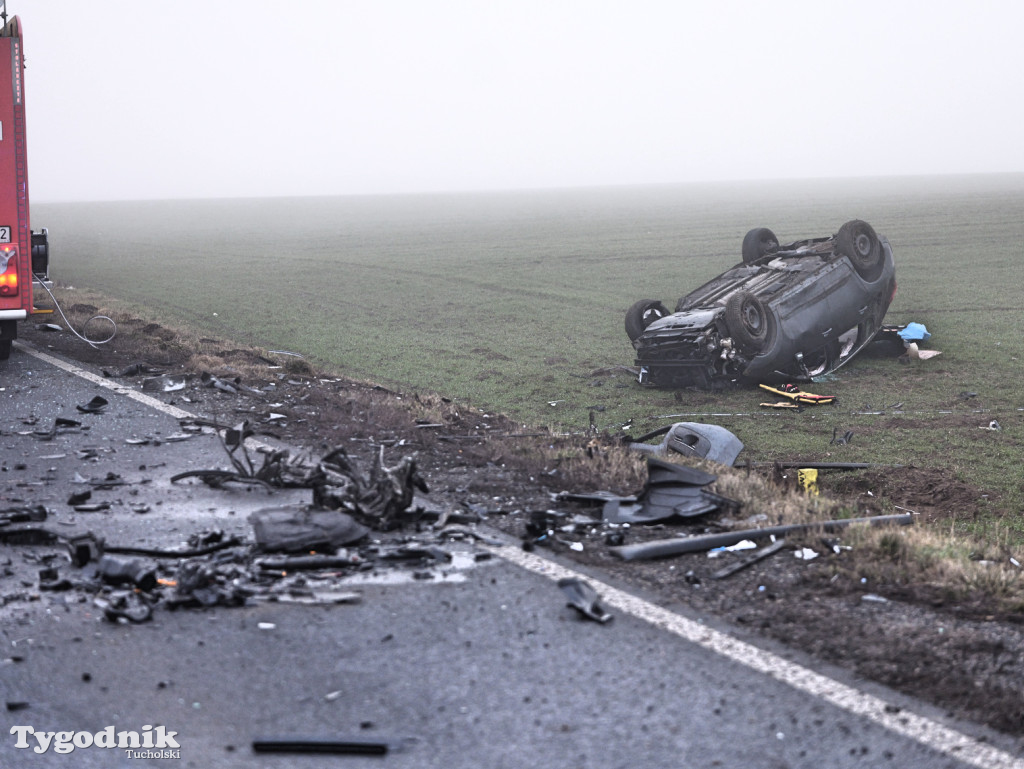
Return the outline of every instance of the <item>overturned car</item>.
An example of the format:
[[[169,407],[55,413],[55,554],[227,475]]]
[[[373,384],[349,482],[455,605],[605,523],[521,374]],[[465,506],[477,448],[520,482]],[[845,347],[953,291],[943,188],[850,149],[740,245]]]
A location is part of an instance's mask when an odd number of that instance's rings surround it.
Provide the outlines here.
[[[839,368],[873,340],[896,291],[894,263],[890,243],[863,220],[851,220],[842,225],[837,234],[780,245],[774,233],[765,227],[749,231],[742,242],[742,262],[678,300],[673,314],[658,300],[641,299],[626,311],[625,330],[635,350],[641,385],[717,389],[729,383],[760,383],[806,381]]]

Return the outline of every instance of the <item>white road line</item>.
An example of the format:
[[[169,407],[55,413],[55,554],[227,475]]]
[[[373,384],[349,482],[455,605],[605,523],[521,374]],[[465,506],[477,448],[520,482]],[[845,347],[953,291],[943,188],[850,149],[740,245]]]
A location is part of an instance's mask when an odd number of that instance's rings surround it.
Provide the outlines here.
[[[40,360],[119,394],[123,395],[154,409],[178,419],[193,419],[196,415],[165,403],[157,399],[119,384],[111,380],[87,371],[67,362],[40,351],[26,344],[18,343],[18,347],[26,353]]]
[[[831,679],[771,653],[688,619],[595,579],[513,546],[487,548],[493,554],[527,570],[556,581],[566,577],[576,577],[587,581],[597,589],[605,606],[631,615],[818,698],[855,715],[863,717],[891,731],[909,738],[933,750],[980,769],[1024,769],[1024,761],[929,719],[906,710],[895,708],[883,700]]]
[[[16,342],[19,348],[26,353],[42,361],[74,375],[96,384],[118,394],[123,395],[162,413],[169,415],[177,419],[196,419],[197,415],[163,402],[153,397],[124,386],[104,377],[94,374],[68,362],[52,356],[24,343]],[[247,447],[256,450],[272,451],[276,447],[251,437],[246,439],[245,443]]]
[[[556,581],[565,577],[576,577],[600,586],[599,592],[605,605],[631,615],[834,705],[853,714],[864,717],[894,732],[907,737],[933,750],[980,769],[1024,769],[1024,761],[924,717],[903,709],[897,710],[883,700],[845,685],[763,650],[676,614],[587,576],[511,546],[487,548],[494,554],[525,569]],[[195,418],[193,414],[99,376],[24,344],[18,344],[20,349],[42,361],[179,419]]]

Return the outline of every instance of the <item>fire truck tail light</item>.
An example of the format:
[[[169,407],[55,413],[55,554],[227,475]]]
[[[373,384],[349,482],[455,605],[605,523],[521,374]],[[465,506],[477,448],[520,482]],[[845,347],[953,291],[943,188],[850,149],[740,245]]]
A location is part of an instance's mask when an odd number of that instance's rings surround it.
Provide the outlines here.
[[[17,250],[10,246],[5,246],[0,251],[0,267],[4,270],[0,275],[0,296],[8,297],[17,295],[19,290],[17,264]]]

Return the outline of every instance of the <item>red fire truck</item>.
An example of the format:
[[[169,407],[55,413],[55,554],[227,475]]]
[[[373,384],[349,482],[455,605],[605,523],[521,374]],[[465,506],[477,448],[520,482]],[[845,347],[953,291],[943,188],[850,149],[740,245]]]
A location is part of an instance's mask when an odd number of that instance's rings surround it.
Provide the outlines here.
[[[17,322],[35,313],[52,311],[36,309],[33,299],[33,281],[47,282],[49,254],[46,228],[34,233],[30,227],[25,110],[24,57],[22,26],[17,15],[8,19],[4,6],[0,13],[3,23],[0,33],[0,361],[9,357],[13,340],[17,337]]]

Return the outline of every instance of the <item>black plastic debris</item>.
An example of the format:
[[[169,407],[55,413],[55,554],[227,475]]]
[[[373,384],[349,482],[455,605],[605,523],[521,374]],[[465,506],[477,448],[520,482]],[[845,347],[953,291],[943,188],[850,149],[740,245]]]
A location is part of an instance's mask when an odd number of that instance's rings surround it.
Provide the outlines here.
[[[605,508],[605,521],[613,523],[654,523],[677,517],[682,518],[696,517],[721,509],[736,509],[739,505],[734,501],[714,493],[704,488],[716,480],[716,476],[691,467],[675,464],[649,455],[647,462],[648,466],[648,479],[645,489],[639,498],[639,507],[619,505],[616,509]]]
[[[82,534],[72,535],[64,540],[71,561],[74,566],[80,568],[91,562],[97,561],[102,557],[104,550],[104,540],[95,536],[90,532]]]
[[[40,522],[46,520],[48,514],[46,508],[42,505],[29,506],[6,508],[0,511],[0,526],[4,526],[15,523]]]
[[[222,573],[217,564],[205,560],[191,559],[182,563],[175,573],[173,594],[164,601],[167,607],[172,609],[182,606],[243,606],[250,591],[242,587],[227,574]]]
[[[79,405],[76,406],[77,410],[84,413],[100,413],[110,404],[107,400],[101,396],[97,395],[91,399],[88,403]]]
[[[97,573],[106,583],[116,585],[132,585],[148,592],[157,586],[156,568],[155,564],[138,558],[126,558],[118,555],[107,553],[100,558],[97,568]]]
[[[60,432],[64,432],[81,429],[83,425],[78,421],[62,417],[57,417],[54,421],[50,429],[45,431],[33,431],[32,436],[39,440],[48,441],[53,439]]]
[[[0,527],[0,542],[11,545],[27,545],[46,546],[61,543],[61,538],[58,533],[42,528],[18,526],[16,527]]]
[[[583,616],[603,624],[613,619],[613,615],[607,612],[600,603],[600,599],[597,593],[587,582],[575,577],[567,577],[559,580],[558,586],[569,599],[568,606],[575,609]]]
[[[123,619],[133,623],[142,623],[152,618],[152,605],[145,599],[144,594],[131,590],[125,590],[99,596],[94,599],[94,605],[102,610],[106,619],[113,622]]]
[[[629,444],[631,449],[658,456],[667,456],[674,452],[687,457],[705,459],[732,466],[744,445],[732,432],[721,426],[690,422],[678,422],[641,436]],[[644,442],[661,434],[666,435],[660,444],[648,444]]]
[[[60,577],[59,569],[55,567],[47,567],[39,571],[38,576],[40,590],[55,592],[60,591],[65,591],[74,587],[69,579]]]
[[[344,737],[302,737],[296,736],[278,737],[258,737],[252,741],[253,752],[266,753],[304,753],[360,755],[375,755],[382,756],[388,753],[389,747],[388,742],[373,741]]]
[[[352,516],[338,510],[319,509],[307,507],[284,507],[257,511],[248,516],[253,528],[258,549],[267,552],[306,552],[320,550],[334,550],[362,539],[369,532],[369,528],[355,521]]]

